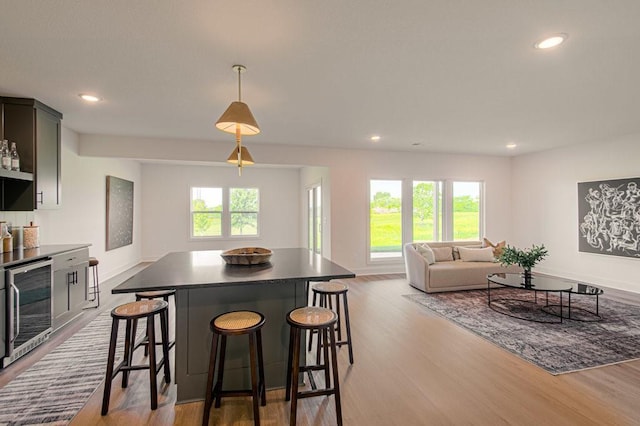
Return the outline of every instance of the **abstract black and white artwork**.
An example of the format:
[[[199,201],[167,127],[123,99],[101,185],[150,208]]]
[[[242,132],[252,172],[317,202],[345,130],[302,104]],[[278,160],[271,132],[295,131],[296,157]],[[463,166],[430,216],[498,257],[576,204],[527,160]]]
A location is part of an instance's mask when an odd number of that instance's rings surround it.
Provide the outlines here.
[[[107,176],[106,181],[106,251],[132,244],[133,226],[133,182],[112,176]]]
[[[579,251],[609,255],[639,258],[640,254],[640,178],[619,179],[578,183],[578,195]]]

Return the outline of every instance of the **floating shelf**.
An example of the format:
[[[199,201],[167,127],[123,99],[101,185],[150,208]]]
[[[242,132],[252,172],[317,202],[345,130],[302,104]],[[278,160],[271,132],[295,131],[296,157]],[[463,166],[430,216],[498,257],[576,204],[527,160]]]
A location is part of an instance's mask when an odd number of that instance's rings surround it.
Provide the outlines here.
[[[0,168],[0,179],[11,179],[25,181],[33,181],[33,174],[31,173],[16,171],[6,170]]]

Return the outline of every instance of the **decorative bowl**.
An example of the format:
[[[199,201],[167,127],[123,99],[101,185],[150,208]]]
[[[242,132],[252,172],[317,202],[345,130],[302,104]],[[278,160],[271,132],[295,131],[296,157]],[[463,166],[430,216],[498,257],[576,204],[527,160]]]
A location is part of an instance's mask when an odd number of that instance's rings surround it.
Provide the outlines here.
[[[256,265],[269,262],[273,251],[269,249],[257,247],[245,247],[225,251],[220,255],[228,265]]]

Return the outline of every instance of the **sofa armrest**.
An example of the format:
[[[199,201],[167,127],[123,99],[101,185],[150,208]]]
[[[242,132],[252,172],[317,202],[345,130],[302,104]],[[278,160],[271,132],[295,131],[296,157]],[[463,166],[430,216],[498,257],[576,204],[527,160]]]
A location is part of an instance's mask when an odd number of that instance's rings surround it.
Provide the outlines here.
[[[403,249],[404,253],[405,266],[407,279],[410,285],[424,291],[426,291],[428,284],[427,280],[429,276],[428,271],[428,264],[423,256],[418,252],[413,243],[406,243]]]

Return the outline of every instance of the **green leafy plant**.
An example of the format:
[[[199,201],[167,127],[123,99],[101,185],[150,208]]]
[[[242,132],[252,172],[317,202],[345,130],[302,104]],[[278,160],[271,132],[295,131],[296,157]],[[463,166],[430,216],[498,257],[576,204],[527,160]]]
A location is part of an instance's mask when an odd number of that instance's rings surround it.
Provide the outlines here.
[[[518,265],[526,271],[530,271],[533,266],[547,256],[548,252],[544,245],[544,244],[538,246],[534,245],[529,249],[520,249],[507,245],[498,259],[502,265]]]

